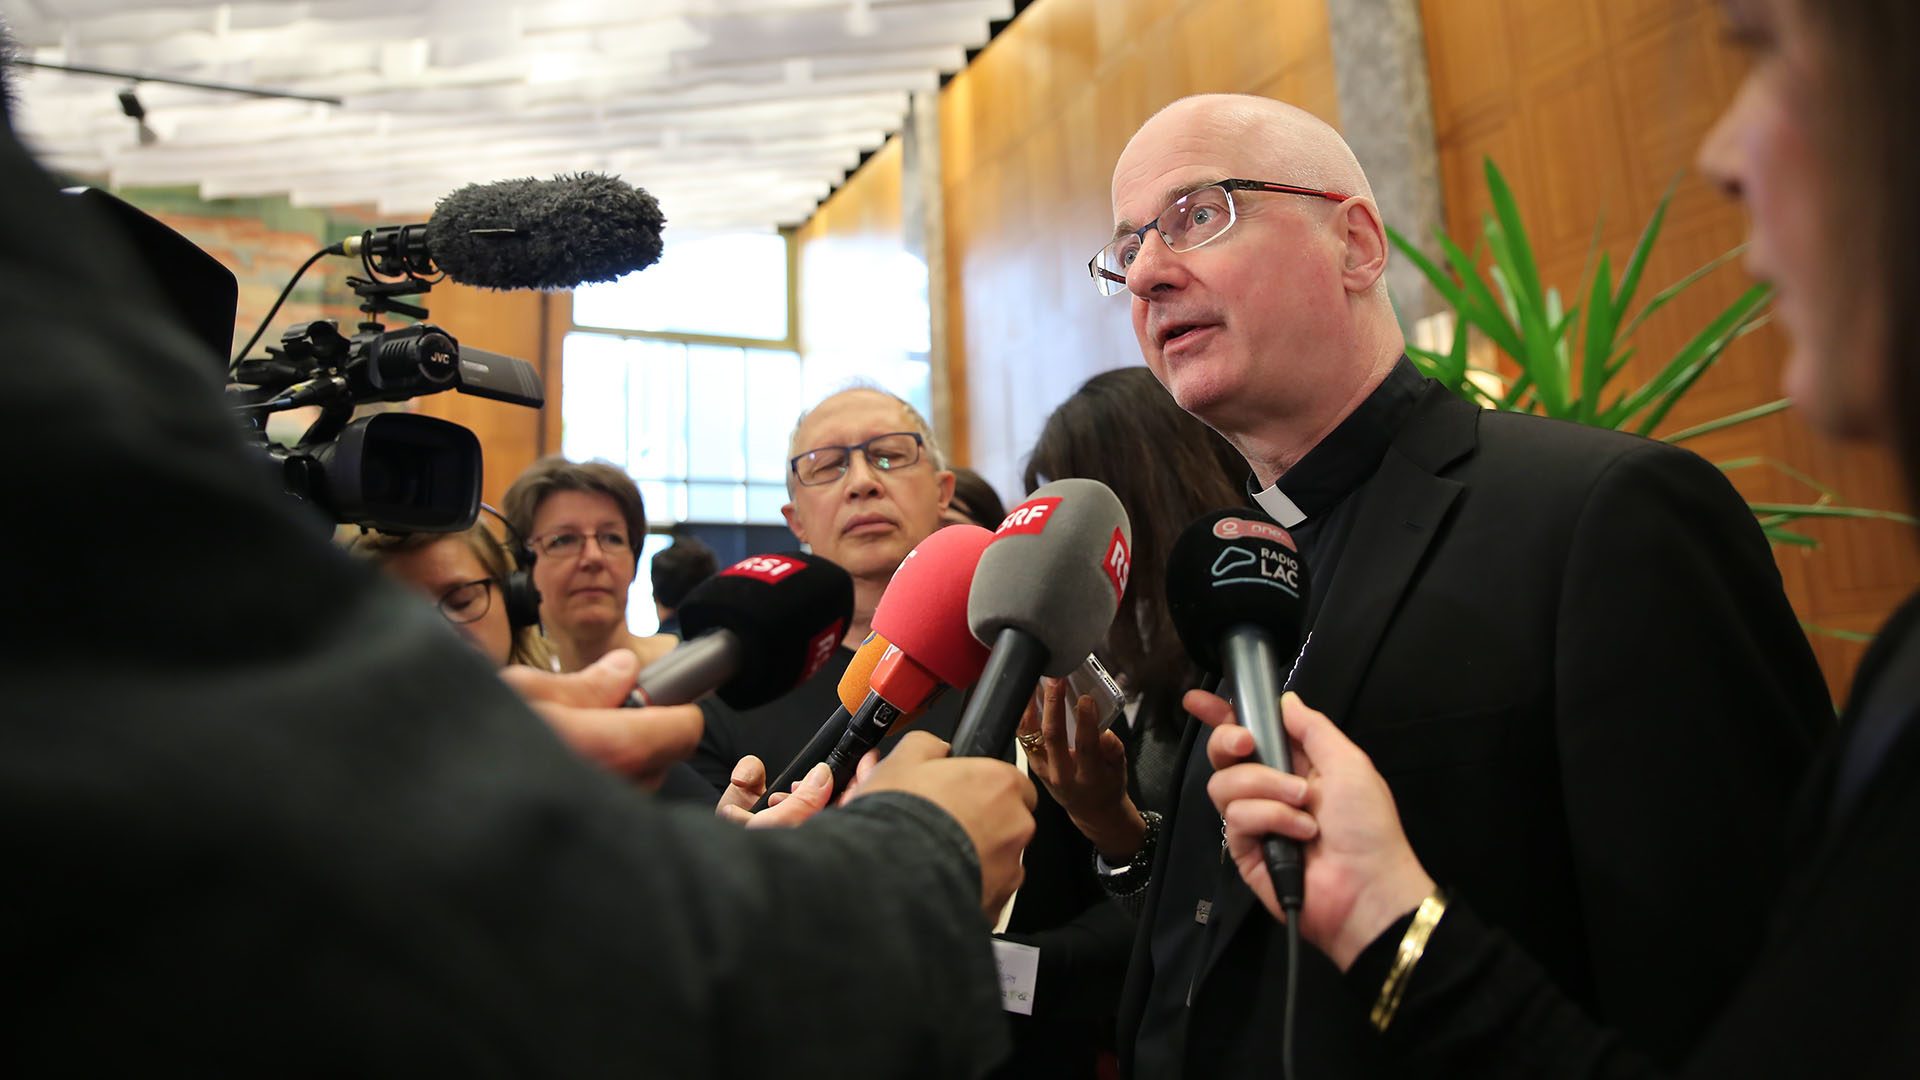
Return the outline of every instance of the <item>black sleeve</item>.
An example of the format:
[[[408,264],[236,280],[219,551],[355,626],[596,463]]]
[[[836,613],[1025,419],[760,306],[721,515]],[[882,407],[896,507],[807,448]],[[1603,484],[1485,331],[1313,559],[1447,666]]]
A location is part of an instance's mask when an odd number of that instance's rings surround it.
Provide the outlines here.
[[[1109,1021],[1116,1012],[1137,922],[1102,890],[1092,871],[1093,848],[1048,791],[1037,781],[1036,832],[1023,857],[1026,875],[1004,938],[1040,948],[1033,1007],[1035,1018],[1067,1018]]]
[[[704,722],[701,739],[693,755],[686,764],[718,793],[729,785],[733,771],[743,753],[737,745],[738,728],[742,721],[741,714],[710,695],[699,703]],[[771,779],[786,763],[764,763]]]
[[[1654,1060],[1672,1066],[1682,1059],[1744,974],[1783,874],[1785,813],[1818,739],[1832,727],[1831,698],[1782,589],[1778,569],[1751,512],[1717,469],[1690,452],[1649,441],[1618,459],[1594,485],[1578,523],[1563,577],[1554,651],[1558,753],[1563,794],[1599,1017],[1619,1027]]]
[[[1462,899],[1455,897],[1432,932],[1383,1039],[1407,1077],[1469,1077],[1486,1080],[1550,1077],[1560,1080],[1655,1080],[1661,1074],[1614,1033],[1600,1028],[1557,990],[1543,970],[1506,937],[1483,924]],[[1390,970],[1401,939],[1412,917],[1400,919],[1362,952],[1344,977],[1356,1008],[1370,1011]]]

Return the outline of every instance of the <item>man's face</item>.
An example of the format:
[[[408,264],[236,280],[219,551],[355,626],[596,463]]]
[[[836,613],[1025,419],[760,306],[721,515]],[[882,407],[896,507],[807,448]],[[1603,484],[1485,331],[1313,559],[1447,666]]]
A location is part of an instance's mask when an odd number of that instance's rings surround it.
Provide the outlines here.
[[[1340,275],[1340,249],[1326,222],[1335,205],[1294,195],[1235,191],[1236,223],[1209,244],[1183,253],[1171,253],[1157,231],[1149,230],[1127,273],[1133,328],[1146,363],[1182,407],[1228,434],[1258,420],[1286,396],[1289,382],[1316,377],[1298,363],[1344,314],[1346,295]],[[1158,217],[1175,198],[1202,185],[1231,177],[1287,183],[1296,181],[1270,162],[1271,148],[1253,147],[1196,111],[1176,108],[1157,116],[1137,133],[1116,165],[1111,191],[1116,226],[1130,230]]]
[[[915,464],[888,472],[876,471],[862,453],[851,454],[845,476],[816,486],[793,485],[793,501],[782,509],[792,532],[813,551],[858,577],[889,577],[910,550],[939,527],[953,488],[953,473],[935,470],[925,452]],[[810,413],[795,438],[790,457],[823,446],[855,446],[877,435],[915,429],[898,402],[879,392],[854,390],[829,398]]]

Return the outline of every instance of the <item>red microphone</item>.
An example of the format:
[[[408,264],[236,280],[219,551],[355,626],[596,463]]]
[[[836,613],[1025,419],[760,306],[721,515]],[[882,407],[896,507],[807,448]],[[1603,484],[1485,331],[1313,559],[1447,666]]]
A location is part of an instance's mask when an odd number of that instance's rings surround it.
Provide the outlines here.
[[[930,535],[903,560],[876,609],[872,629],[891,644],[873,669],[866,698],[851,718],[846,733],[827,758],[837,793],[849,780],[860,757],[889,734],[913,720],[948,687],[968,687],[979,677],[989,650],[974,637],[967,623],[967,602],[976,565],[995,534],[976,525],[950,525]]]

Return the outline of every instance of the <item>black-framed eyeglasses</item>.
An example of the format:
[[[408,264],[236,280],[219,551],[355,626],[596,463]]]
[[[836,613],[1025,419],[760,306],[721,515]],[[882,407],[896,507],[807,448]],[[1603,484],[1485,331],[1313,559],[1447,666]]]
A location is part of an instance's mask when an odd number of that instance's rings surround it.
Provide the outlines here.
[[[539,556],[559,560],[575,559],[584,553],[587,536],[579,532],[561,531],[530,539],[529,545]],[[595,534],[591,537],[606,557],[615,558],[626,556],[631,552],[630,540],[623,534],[609,531]]]
[[[455,624],[471,623],[486,615],[490,607],[492,588],[496,583],[492,578],[484,578],[454,585],[440,594],[437,604],[443,616]]]
[[[1157,230],[1171,253],[1192,251],[1226,233],[1238,218],[1232,192],[1244,190],[1290,194],[1343,202],[1353,196],[1297,186],[1242,179],[1226,179],[1197,189],[1175,200],[1152,221],[1113,240],[1088,262],[1088,269],[1102,295],[1112,296],[1126,290],[1126,271],[1138,253],[1148,230]]]
[[[835,482],[846,475],[854,452],[860,452],[874,471],[889,473],[915,465],[922,456],[923,437],[917,432],[894,432],[877,435],[857,445],[816,447],[790,459],[790,468],[798,483],[804,486],[816,486]]]

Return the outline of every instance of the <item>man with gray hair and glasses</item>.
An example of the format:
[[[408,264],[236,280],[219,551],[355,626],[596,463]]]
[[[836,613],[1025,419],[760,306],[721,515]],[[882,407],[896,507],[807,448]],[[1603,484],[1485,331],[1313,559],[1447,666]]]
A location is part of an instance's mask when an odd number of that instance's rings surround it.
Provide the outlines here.
[[[814,553],[844,568],[854,580],[854,615],[839,650],[809,681],[769,705],[741,712],[712,699],[702,703],[707,725],[691,764],[723,793],[737,787],[757,794],[769,775],[782,769],[840,704],[836,688],[847,664],[869,632],[872,616],[894,573],[910,551],[940,527],[955,484],[932,428],[910,403],[875,386],[857,386],[830,395],[800,417],[790,439],[786,486],[791,500],[782,510],[793,535]],[[947,694],[927,712],[915,727],[950,740],[960,714],[960,694]]]
[[[1389,784],[1420,862],[1459,893],[1420,907],[1470,902],[1481,916],[1509,931],[1577,1002],[1665,1064],[1673,1064],[1722,1003],[1758,938],[1786,801],[1811,747],[1828,695],[1752,513],[1713,465],[1664,443],[1533,416],[1481,410],[1419,374],[1410,362],[1383,277],[1390,245],[1365,175],[1338,132],[1303,110],[1263,98],[1209,94],[1172,103],[1137,131],[1112,173],[1113,233],[1087,266],[1100,293],[1125,298],[1145,362],[1179,404],[1222,434],[1249,463],[1248,499],[1291,533],[1310,571],[1302,647],[1278,672],[1367,752]],[[1062,762],[1056,796],[1094,844],[1107,891],[1143,911],[1120,1018],[1123,1073],[1138,1076],[1274,1077],[1283,1018],[1295,1012],[1300,1076],[1383,1076],[1393,963],[1421,943],[1411,911],[1375,955],[1301,955],[1297,991],[1288,992],[1286,941],[1223,856],[1221,820],[1206,792],[1213,769],[1192,721],[1164,823]],[[1186,707],[1215,724],[1233,715],[1221,698],[1194,692]]]

